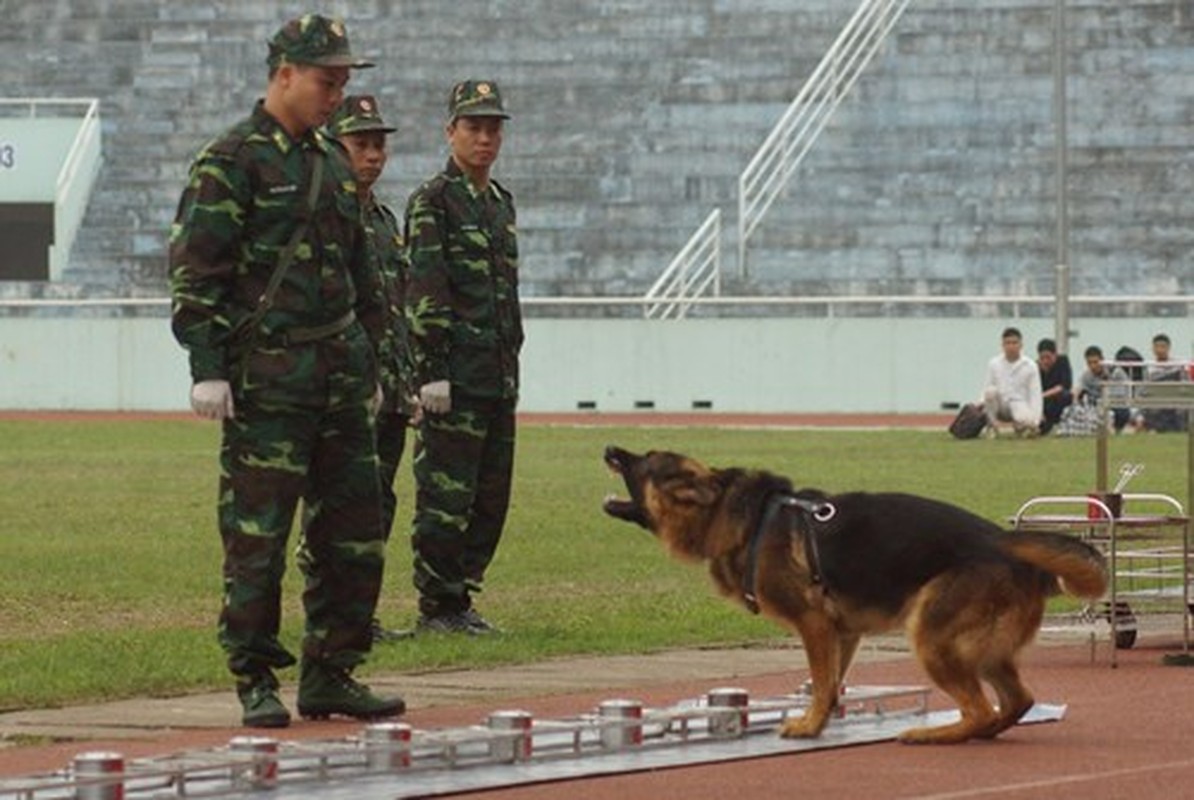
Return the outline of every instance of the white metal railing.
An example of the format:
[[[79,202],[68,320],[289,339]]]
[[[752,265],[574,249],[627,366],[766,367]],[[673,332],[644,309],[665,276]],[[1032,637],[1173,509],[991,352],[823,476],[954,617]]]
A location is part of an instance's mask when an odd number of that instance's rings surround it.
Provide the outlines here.
[[[714,296],[720,295],[721,212],[716,208],[674,258],[660,277],[644,295],[644,315],[648,318],[684,318],[694,298],[702,297],[710,288]]]
[[[1000,307],[1000,317],[1020,318],[1028,309],[1049,310],[1057,301],[1052,295],[931,295],[860,296],[856,295],[794,296],[693,296],[676,303],[687,308],[694,306],[720,309],[741,308],[824,307],[826,316],[835,317],[850,309],[882,307],[894,310],[916,307],[962,306],[987,308]],[[136,298],[0,298],[0,318],[6,310],[90,308],[137,309],[159,309],[163,314],[169,311],[172,301],[167,297]],[[527,296],[520,299],[523,308],[597,308],[642,307],[646,317],[648,308],[661,302],[638,296]],[[1069,298],[1070,305],[1105,310],[1121,310],[1144,304],[1156,305],[1187,306],[1187,315],[1194,315],[1194,295],[1076,295]]]
[[[848,93],[911,0],[864,0],[739,177],[738,260],[740,274],[746,274],[746,243],[839,104]],[[714,296],[720,294],[721,213],[715,209],[686,243],[642,300],[646,317],[683,318],[689,309],[689,302],[712,287]]]
[[[746,249],[749,238],[827,123],[833,112],[848,93],[902,14],[911,0],[863,0],[858,8],[740,176],[738,194],[738,261],[740,274],[746,276]]]
[[[51,275],[61,276],[65,270],[73,243],[84,218],[92,189],[99,174],[102,156],[101,131],[97,99],[88,102],[77,132],[59,173],[55,192],[55,241],[51,248]]]
[[[82,106],[89,108],[98,104],[97,98],[74,97],[62,98],[38,97],[29,98],[0,98],[0,107],[11,109],[16,108],[27,109],[27,113],[21,114],[32,118],[45,117],[45,109],[58,109]],[[8,117],[16,115],[5,112]]]
[[[50,275],[61,276],[66,269],[72,247],[87,212],[87,203],[91,201],[91,192],[98,176],[103,150],[100,143],[99,100],[92,100],[88,105],[60,171],[54,199],[54,245],[50,245]]]

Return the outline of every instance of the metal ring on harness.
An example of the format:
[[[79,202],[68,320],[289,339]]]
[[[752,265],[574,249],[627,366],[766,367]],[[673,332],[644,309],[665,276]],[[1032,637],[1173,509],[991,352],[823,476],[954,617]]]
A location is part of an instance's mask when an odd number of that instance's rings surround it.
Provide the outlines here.
[[[811,511],[814,519],[819,522],[828,522],[836,516],[837,510],[835,506],[831,503],[826,502],[819,505]]]
[[[814,502],[795,497],[789,497],[783,501],[785,505],[797,507],[811,514],[814,520],[821,522],[828,522],[836,516],[837,510],[835,506],[829,502]]]

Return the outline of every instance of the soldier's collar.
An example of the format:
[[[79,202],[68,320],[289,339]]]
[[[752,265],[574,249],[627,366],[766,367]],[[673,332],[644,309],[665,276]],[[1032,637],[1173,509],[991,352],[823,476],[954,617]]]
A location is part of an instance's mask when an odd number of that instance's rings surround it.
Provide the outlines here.
[[[264,108],[264,100],[258,100],[253,109],[252,116],[254,125],[259,134],[273,142],[280,152],[287,153],[296,146],[310,145],[326,155],[336,141],[320,128],[310,128],[298,138],[293,137],[277,119]]]
[[[469,192],[472,197],[476,198],[486,191],[492,194],[494,198],[500,200],[502,196],[501,191],[498,187],[495,180],[491,177],[488,183],[486,190],[478,190],[469,177],[459,166],[452,157],[449,157],[447,166],[445,172],[450,178],[461,181]]]

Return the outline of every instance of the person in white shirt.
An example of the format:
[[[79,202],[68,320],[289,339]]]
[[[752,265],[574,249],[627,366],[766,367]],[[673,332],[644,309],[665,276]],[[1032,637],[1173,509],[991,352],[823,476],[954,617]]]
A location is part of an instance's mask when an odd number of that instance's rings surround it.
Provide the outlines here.
[[[1032,436],[1038,432],[1042,414],[1042,390],[1039,370],[1034,360],[1022,354],[1022,337],[1020,331],[1012,326],[1002,332],[1002,353],[989,361],[983,393],[983,405],[992,426],[998,428],[998,422],[1010,422],[1016,434]]]

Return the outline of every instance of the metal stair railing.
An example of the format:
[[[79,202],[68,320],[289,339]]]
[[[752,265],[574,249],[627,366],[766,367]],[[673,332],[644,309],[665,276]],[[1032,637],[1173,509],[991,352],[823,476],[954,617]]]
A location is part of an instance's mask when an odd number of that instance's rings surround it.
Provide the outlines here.
[[[911,0],[864,0],[739,177],[738,259],[740,274],[746,276],[746,245],[750,237],[835,110],[853,86]],[[720,295],[721,211],[714,210],[684,246],[642,299],[646,318],[683,318],[692,304],[686,300],[699,297],[712,286],[714,296]]]
[[[911,0],[862,0],[861,4],[740,176],[739,181],[738,238],[738,259],[740,274],[746,276],[746,248],[749,237],[756,229],[796,168],[813,145],[834,111],[853,86]]]
[[[702,296],[711,289],[713,296],[720,296],[721,210],[716,208],[673,259],[660,277],[644,296],[644,317],[649,318],[684,318],[692,304],[690,299]]]

